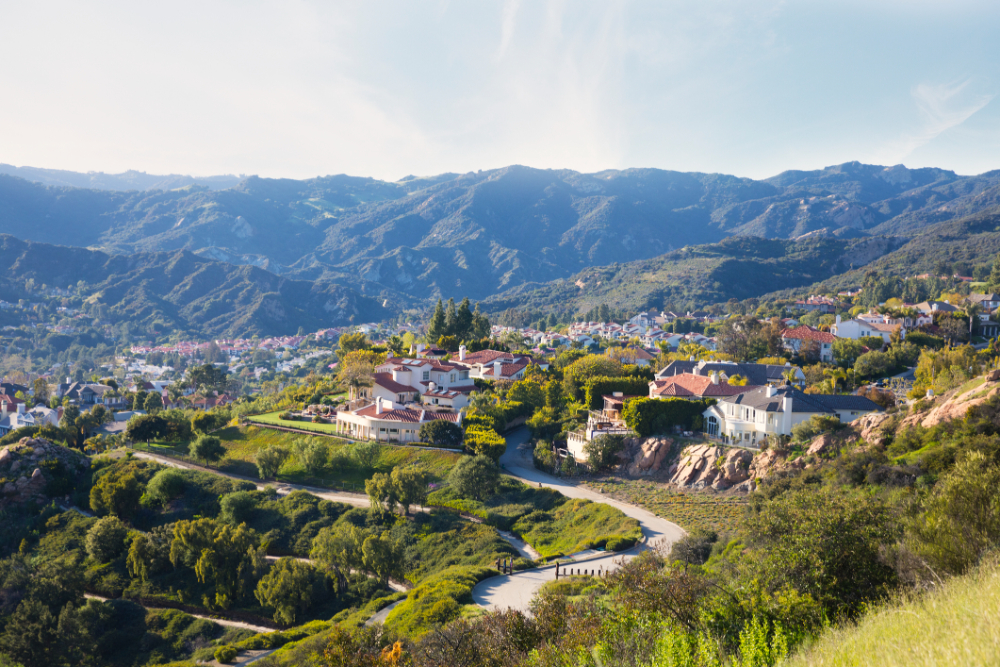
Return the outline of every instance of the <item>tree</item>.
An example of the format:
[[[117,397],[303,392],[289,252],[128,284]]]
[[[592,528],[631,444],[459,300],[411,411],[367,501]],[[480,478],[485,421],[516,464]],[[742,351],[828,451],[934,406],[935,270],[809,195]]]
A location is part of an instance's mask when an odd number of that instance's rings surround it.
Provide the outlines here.
[[[455,324],[453,334],[461,341],[467,341],[473,338],[474,333],[473,329],[474,317],[468,297],[464,297],[457,309],[455,317]]]
[[[446,317],[442,301],[439,297],[439,299],[428,324],[427,336],[428,340],[436,341],[442,336],[447,334]]]
[[[158,415],[138,415],[131,418],[126,425],[125,436],[128,441],[149,441],[162,437],[166,434],[168,426],[167,421],[162,417]]]
[[[461,497],[483,501],[494,494],[499,483],[499,470],[496,464],[490,457],[479,455],[472,457],[464,457],[453,467],[448,476],[448,481]]]
[[[49,386],[47,381],[43,378],[38,378],[33,382],[34,398],[35,404],[46,404],[49,399]]]
[[[404,561],[402,544],[393,542],[387,532],[377,536],[369,536],[364,542],[362,547],[364,568],[373,574],[379,579],[384,582],[394,575],[400,575]]]
[[[507,396],[507,400],[520,402],[529,407],[531,412],[545,405],[546,401],[545,393],[539,383],[533,380],[527,379],[523,379],[514,383],[509,390]]]
[[[456,337],[456,329],[457,315],[456,306],[453,298],[450,298],[445,308],[445,334],[443,335]]]
[[[255,458],[255,462],[261,479],[275,478],[288,457],[288,451],[283,447],[276,445],[268,445],[256,453]]]
[[[594,471],[601,471],[613,467],[617,462],[617,453],[623,449],[624,438],[620,435],[603,434],[594,438],[584,446],[584,451],[587,455],[587,463]]]
[[[145,582],[155,575],[169,571],[172,566],[170,560],[170,548],[173,537],[172,528],[168,526],[159,526],[146,533],[139,533],[133,537],[126,560],[126,565],[130,576]]]
[[[1000,291],[1000,253],[994,259],[991,271],[987,280],[987,291],[994,292]]]
[[[151,391],[147,396],[144,402],[143,407],[144,410],[149,413],[153,413],[158,412],[164,408],[161,395]]]
[[[390,475],[385,473],[375,473],[371,478],[365,481],[365,489],[370,501],[371,509],[375,512],[382,511],[393,512],[397,502],[397,490]]]
[[[100,563],[107,563],[121,555],[125,549],[125,540],[128,534],[128,528],[116,516],[109,516],[100,519],[89,529],[86,539],[86,551],[91,558]]]
[[[461,427],[454,423],[444,419],[438,419],[422,424],[419,430],[419,437],[421,441],[434,444],[441,447],[454,449],[460,447],[462,440],[462,432]]]
[[[619,377],[624,374],[624,370],[619,362],[604,355],[589,355],[572,362],[563,371],[564,394],[578,400],[583,398],[581,390],[589,379],[593,377]]]
[[[258,507],[258,502],[255,492],[245,491],[237,491],[223,495],[220,499],[220,506],[219,521],[233,525],[249,522],[252,514]]]
[[[237,527],[221,524],[211,519],[181,520],[174,525],[174,534],[170,550],[170,559],[174,566],[193,568],[199,583],[213,585],[214,598],[205,597],[205,604],[227,609],[254,588],[265,566],[265,547],[261,545],[255,532],[243,524]]]
[[[363,568],[363,542],[371,535],[370,531],[358,527],[345,521],[320,529],[313,541],[309,557],[339,574],[337,579],[343,579],[344,573]]]
[[[392,470],[391,479],[397,502],[403,507],[404,515],[408,516],[411,505],[419,505],[425,502],[427,497],[427,478],[423,471],[412,466],[397,467]]]
[[[733,357],[736,361],[741,362],[755,359],[770,353],[765,342],[761,345],[754,342],[763,326],[754,315],[732,317],[723,323],[716,335],[718,350]]]
[[[224,390],[226,384],[228,373],[227,369],[218,367],[212,364],[199,365],[190,367],[185,375],[189,386],[197,391],[205,392],[215,390]]]
[[[354,351],[340,358],[337,379],[341,386],[349,390],[351,399],[358,398],[361,388],[373,386],[375,368],[379,362],[375,353],[368,351]]]
[[[191,445],[189,449],[190,455],[202,461],[211,462],[217,461],[225,455],[226,451],[218,437],[207,435],[202,435],[195,440]]]
[[[361,332],[355,333],[345,333],[341,335],[338,342],[339,352],[339,356],[342,358],[352,352],[367,350],[371,349],[371,343],[365,334]]]
[[[199,433],[206,434],[213,430],[216,426],[216,419],[213,414],[206,412],[198,412],[191,420],[191,424],[192,430]]]
[[[476,340],[480,340],[488,337],[491,332],[491,325],[487,317],[481,313],[479,303],[477,303],[473,313],[472,334],[472,338]]]
[[[146,489],[146,493],[148,497],[164,505],[182,494],[186,485],[185,479],[183,475],[179,470],[172,468],[164,468],[156,473],[148,483]]]
[[[281,558],[259,582],[254,595],[261,605],[272,608],[274,612],[273,618],[275,622],[291,625],[314,604],[322,598],[329,587],[325,576],[308,563],[304,563],[293,558]]]
[[[357,463],[359,467],[365,470],[373,470],[378,463],[382,452],[381,446],[374,442],[370,441],[366,442],[360,441],[354,444],[351,448],[351,455]]]
[[[90,508],[99,515],[111,514],[123,519],[128,519],[137,511],[144,489],[133,471],[127,469],[123,471],[112,471],[102,476],[92,487],[90,493]]]
[[[833,346],[834,359],[838,365],[847,368],[853,367],[857,359],[865,352],[863,343],[859,341],[846,338],[835,338]]]
[[[293,444],[293,447],[297,461],[302,465],[305,470],[313,475],[325,466],[329,457],[329,449],[326,443],[322,439],[316,438],[303,439],[296,440]]]

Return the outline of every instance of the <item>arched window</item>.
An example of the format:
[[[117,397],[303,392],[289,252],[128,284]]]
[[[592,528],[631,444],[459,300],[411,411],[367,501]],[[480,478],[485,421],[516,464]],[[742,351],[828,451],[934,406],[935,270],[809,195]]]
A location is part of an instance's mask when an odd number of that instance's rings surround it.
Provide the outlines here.
[[[717,418],[714,416],[709,416],[707,420],[707,431],[710,436],[717,436],[719,431],[719,426]]]

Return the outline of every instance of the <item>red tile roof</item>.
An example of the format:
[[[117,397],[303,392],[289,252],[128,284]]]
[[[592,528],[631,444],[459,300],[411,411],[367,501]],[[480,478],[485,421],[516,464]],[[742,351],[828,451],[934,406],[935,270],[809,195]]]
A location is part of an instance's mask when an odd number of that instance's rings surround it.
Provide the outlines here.
[[[519,363],[515,364],[503,363],[501,366],[501,378],[508,378],[512,377],[529,365],[528,363]],[[494,365],[489,365],[484,367],[483,372],[483,376],[492,376],[494,373]]]
[[[757,385],[734,386],[720,380],[718,384],[712,384],[712,377],[685,373],[652,382],[651,396],[703,397],[726,396],[732,396],[758,388]]]
[[[390,373],[374,373],[374,380],[375,384],[389,391],[396,393],[411,393],[416,391],[416,389],[407,385],[404,385],[395,381]]]
[[[806,325],[803,325],[795,328],[785,329],[782,333],[782,338],[805,340],[813,340],[822,343],[833,343],[835,340],[835,336],[829,332],[825,332],[814,329]]]
[[[420,416],[422,412],[424,412],[424,422],[439,420],[445,420],[453,422],[457,422],[460,416],[458,413],[441,413],[426,411],[419,411],[405,408],[398,408],[390,410],[384,410],[379,414],[376,413],[376,405],[372,404],[355,412],[356,415],[387,421],[395,421],[405,423],[421,423]]]

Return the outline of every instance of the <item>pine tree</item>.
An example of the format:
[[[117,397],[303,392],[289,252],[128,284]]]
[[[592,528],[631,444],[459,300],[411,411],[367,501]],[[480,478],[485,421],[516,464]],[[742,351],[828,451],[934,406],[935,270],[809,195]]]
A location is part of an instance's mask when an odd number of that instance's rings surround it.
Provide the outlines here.
[[[441,336],[446,335],[446,319],[445,312],[440,297],[433,313],[428,326],[428,339],[433,345]]]
[[[473,323],[473,315],[468,297],[462,299],[462,301],[457,309],[455,323],[455,330],[453,334],[460,341],[466,341],[470,339],[472,335]]]
[[[451,336],[457,336],[456,330],[457,318],[457,313],[455,304],[453,298],[450,298],[445,309],[445,331],[444,335]]]
[[[472,339],[479,340],[488,337],[491,332],[491,326],[487,317],[481,313],[479,303],[477,303],[473,313],[472,334]]]

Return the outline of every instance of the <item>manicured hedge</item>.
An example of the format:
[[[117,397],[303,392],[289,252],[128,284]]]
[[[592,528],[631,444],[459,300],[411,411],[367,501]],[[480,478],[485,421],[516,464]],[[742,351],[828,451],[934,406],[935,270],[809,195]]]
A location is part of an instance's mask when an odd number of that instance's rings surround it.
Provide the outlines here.
[[[611,394],[615,392],[621,392],[626,396],[648,396],[649,390],[648,381],[643,378],[624,376],[626,377],[595,377],[588,380],[585,386],[585,402],[593,410],[599,410],[603,408],[602,396]]]
[[[707,399],[692,401],[680,398],[672,398],[664,400],[647,398],[635,398],[626,403],[622,416],[627,425],[643,438],[650,435],[667,433],[675,426],[680,426],[686,429],[691,428],[694,418],[701,415],[708,407],[716,403],[715,399]]]

